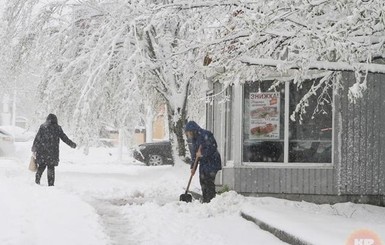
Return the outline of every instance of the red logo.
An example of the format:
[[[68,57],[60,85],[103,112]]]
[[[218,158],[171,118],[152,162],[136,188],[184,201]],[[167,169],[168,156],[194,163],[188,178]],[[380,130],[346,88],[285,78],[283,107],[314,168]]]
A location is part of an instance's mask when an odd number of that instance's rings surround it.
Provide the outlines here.
[[[346,243],[346,245],[383,245],[383,244],[380,239],[380,238],[377,234],[372,231],[366,229],[362,229],[354,232],[350,235]]]

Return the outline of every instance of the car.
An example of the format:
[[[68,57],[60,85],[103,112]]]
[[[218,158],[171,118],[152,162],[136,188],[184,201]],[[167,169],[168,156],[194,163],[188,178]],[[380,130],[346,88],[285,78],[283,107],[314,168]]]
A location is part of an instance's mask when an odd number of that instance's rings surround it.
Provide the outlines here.
[[[161,141],[159,142],[148,143],[140,144],[137,148],[137,149],[133,151],[133,157],[137,160],[143,162],[147,165],[149,166],[170,165],[174,165],[174,161],[172,151],[171,143],[168,141]]]
[[[14,141],[17,142],[25,142],[33,140],[35,136],[35,133],[27,130],[23,128],[16,126],[0,126],[0,132],[2,132],[4,134],[11,135],[14,137]]]
[[[111,126],[105,125],[101,128],[101,129],[99,133],[99,143],[101,146],[108,147],[113,147],[118,145],[119,143],[119,131],[115,128]]]
[[[4,157],[9,156],[13,154],[15,150],[14,141],[13,137],[9,134],[0,130],[0,157]]]

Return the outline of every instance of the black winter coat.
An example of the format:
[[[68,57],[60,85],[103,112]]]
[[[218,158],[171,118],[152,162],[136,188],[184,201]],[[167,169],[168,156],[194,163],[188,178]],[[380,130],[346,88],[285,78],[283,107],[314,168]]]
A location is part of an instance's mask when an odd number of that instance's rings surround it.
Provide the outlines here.
[[[75,143],[69,139],[57,122],[57,118],[54,114],[50,114],[47,118],[46,122],[40,126],[39,130],[34,140],[32,148],[32,152],[36,152],[36,160],[37,164],[43,164],[57,166],[59,162],[59,147],[60,139],[73,148],[77,147]]]

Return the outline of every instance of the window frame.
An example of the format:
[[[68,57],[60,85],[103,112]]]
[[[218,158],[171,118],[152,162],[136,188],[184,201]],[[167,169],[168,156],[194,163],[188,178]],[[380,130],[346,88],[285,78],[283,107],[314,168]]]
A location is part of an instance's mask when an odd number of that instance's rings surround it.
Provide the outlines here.
[[[209,98],[210,100],[208,103],[207,101],[205,107],[206,125],[206,129],[214,133],[214,127],[215,129],[214,122],[214,102],[212,96],[213,98],[214,90],[212,89],[206,92],[206,98]]]
[[[333,99],[331,107],[332,107],[332,131],[331,142],[332,146],[331,153],[332,154],[330,163],[324,163],[306,162],[302,163],[294,162],[289,162],[289,145],[290,141],[289,137],[290,115],[290,84],[292,80],[285,82],[285,96],[284,117],[284,157],[283,162],[245,162],[243,159],[243,149],[244,137],[243,130],[244,120],[243,113],[240,122],[240,126],[238,130],[241,136],[240,146],[242,150],[239,152],[241,161],[241,166],[252,167],[258,167],[281,168],[324,168],[328,169],[333,168],[335,161],[335,156],[334,152],[335,148],[335,133],[336,129],[335,127],[336,113],[335,106],[336,100],[335,87],[333,84],[332,99]],[[245,87],[243,84],[240,90],[241,95],[240,95],[242,107],[242,114],[244,109],[245,103],[245,95],[244,91]]]
[[[232,149],[234,147],[232,147],[234,139],[234,127],[233,129],[234,122],[234,118],[233,114],[234,112],[232,108],[234,103],[233,91],[232,86],[229,86],[226,90],[226,95],[230,98],[225,104],[225,110],[224,114],[225,124],[225,138],[226,140],[224,144],[224,161],[225,166],[227,166],[227,162],[232,163],[233,163],[234,159],[234,153]]]

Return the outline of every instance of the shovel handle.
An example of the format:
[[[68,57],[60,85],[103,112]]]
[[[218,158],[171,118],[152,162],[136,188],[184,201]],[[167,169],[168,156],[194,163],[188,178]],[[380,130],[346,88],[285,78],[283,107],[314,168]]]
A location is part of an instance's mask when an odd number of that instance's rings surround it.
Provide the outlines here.
[[[186,189],[185,194],[187,194],[192,180],[193,174],[191,173],[188,184]],[[193,168],[195,173],[196,170],[198,161],[199,160],[198,157],[196,157],[194,163],[192,170]],[[201,148],[201,146],[200,146],[198,152]]]
[[[193,175],[191,173],[190,178],[186,189],[185,194],[187,194],[190,186]]]

